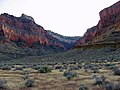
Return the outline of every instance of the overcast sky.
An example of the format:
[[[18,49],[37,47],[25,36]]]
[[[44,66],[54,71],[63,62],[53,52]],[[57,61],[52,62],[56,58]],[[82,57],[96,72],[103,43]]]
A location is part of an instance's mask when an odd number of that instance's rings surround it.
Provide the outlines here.
[[[36,23],[42,26],[47,30],[50,30],[63,35],[70,36],[82,36],[86,31],[89,28],[96,25],[98,23],[99,17],[99,11],[113,4],[120,0],[0,0],[0,13],[8,13],[11,15],[17,16],[17,17],[21,16],[22,13],[24,13],[28,15],[33,17]]]

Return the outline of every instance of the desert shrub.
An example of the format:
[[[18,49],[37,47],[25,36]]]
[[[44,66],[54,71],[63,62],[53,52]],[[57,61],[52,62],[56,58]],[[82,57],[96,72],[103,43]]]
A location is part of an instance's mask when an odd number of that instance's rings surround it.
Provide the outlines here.
[[[30,75],[30,71],[28,70],[24,70],[23,73],[24,76],[23,77],[24,81],[25,80],[30,78],[29,73]]]
[[[105,67],[114,66],[114,64],[105,64]]]
[[[0,79],[0,90],[3,89],[7,88],[6,87],[5,84],[6,86],[7,81],[5,80]]]
[[[31,77],[27,74],[23,76],[24,81],[25,80],[30,78]]]
[[[99,69],[95,68],[93,69],[93,73],[99,73]]]
[[[79,90],[89,90],[89,88],[85,85],[83,84],[82,86],[81,84]]]
[[[58,70],[61,72],[63,72],[65,70],[61,68],[61,69]]]
[[[100,78],[101,78],[102,82],[106,82],[106,78],[103,74]]]
[[[119,68],[115,68],[114,70],[113,68],[114,75],[120,75],[120,69]]]
[[[77,66],[70,66],[70,70],[79,70],[79,67]]]
[[[23,70],[23,67],[15,67],[15,70]]]
[[[116,66],[114,64],[105,64],[106,69],[112,69]]]
[[[96,85],[102,85],[102,86],[106,84],[108,81],[107,81],[105,76],[103,75],[100,77],[94,76],[95,83],[93,84]]]
[[[38,65],[31,67],[36,70],[37,70],[41,67]]]
[[[93,71],[93,73],[99,73],[100,66],[99,65],[89,64],[90,63],[84,65],[84,67],[85,70],[88,69]]]
[[[120,83],[114,83],[113,86],[113,90],[120,90]]]
[[[29,68],[29,66],[25,64],[24,66],[23,64],[23,68]]]
[[[61,66],[55,66],[55,69],[61,69],[63,67]]]
[[[82,64],[79,64],[78,67],[79,68],[81,69],[83,66]]]
[[[11,66],[2,66],[1,69],[4,70],[11,70]]]
[[[64,72],[63,76],[66,76],[68,80],[70,80],[78,75],[76,74],[78,73],[71,71],[66,71],[68,72]]]
[[[96,77],[95,80],[94,86],[95,85],[102,85],[102,79],[101,81],[100,77]]]
[[[54,67],[52,66],[47,67],[51,70],[54,70]]]
[[[112,84],[111,83],[107,83],[105,86],[105,89],[108,90],[114,90],[112,88]]]
[[[105,85],[105,89],[108,90],[120,90],[120,83],[108,83]]]
[[[11,68],[15,68],[15,66],[13,65],[11,65]]]
[[[35,81],[31,79],[28,79],[25,84],[27,87],[34,87],[35,85]]]
[[[92,77],[94,80],[97,76],[98,75],[93,75]]]
[[[42,73],[46,73],[51,72],[51,69],[49,67],[45,66],[44,67],[40,67],[38,70],[38,72]]]
[[[30,74],[30,71],[28,70],[24,70],[23,72],[23,76],[24,75]]]

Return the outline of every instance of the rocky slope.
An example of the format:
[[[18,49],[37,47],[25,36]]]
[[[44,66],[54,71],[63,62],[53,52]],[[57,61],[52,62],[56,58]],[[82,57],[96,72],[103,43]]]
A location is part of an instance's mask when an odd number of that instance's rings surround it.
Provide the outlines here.
[[[109,7],[106,8],[101,11],[100,10],[99,16],[100,14],[100,19],[97,25],[87,30],[87,31],[82,38],[83,39],[81,39],[77,41],[77,45],[92,44],[109,43],[119,43],[120,41],[120,1],[118,1],[118,2]]]
[[[45,55],[54,54],[58,53],[62,51],[65,51],[73,47],[77,39],[78,41],[79,37],[68,37],[60,35],[56,33],[45,30],[42,26],[36,24],[33,18],[30,16],[23,14],[19,17],[15,17],[15,16],[5,13],[0,15],[0,61],[5,61],[22,58],[23,57],[34,56],[38,56]]]
[[[34,20],[31,16],[28,16],[24,14],[21,15],[21,17],[16,17],[12,15],[10,15],[6,13],[0,15],[0,42],[3,43],[10,43],[14,44],[13,43],[22,48],[30,47],[31,48],[38,48],[42,45],[44,46],[51,47],[59,49],[59,48],[62,49],[68,49],[68,45],[66,44],[72,44],[71,47],[76,40],[78,40],[78,37],[72,37],[74,38],[73,40],[68,37],[64,38],[64,36],[59,35],[59,36],[58,38],[58,34],[52,35],[54,34],[50,34],[50,32],[46,30],[41,26],[36,24]],[[69,48],[71,48],[70,46]],[[68,40],[69,39],[71,40]]]
[[[55,38],[61,42],[66,48],[66,49],[70,49],[71,47],[75,47],[74,46],[76,42],[76,41],[80,39],[81,38],[77,36],[75,37],[70,37],[61,35],[53,32],[49,30],[48,32],[47,30],[48,35],[49,35]]]

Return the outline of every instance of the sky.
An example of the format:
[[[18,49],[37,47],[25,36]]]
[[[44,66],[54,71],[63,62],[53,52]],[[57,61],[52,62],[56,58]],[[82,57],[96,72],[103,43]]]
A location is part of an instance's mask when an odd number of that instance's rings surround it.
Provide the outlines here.
[[[96,25],[98,25],[97,24],[99,20],[99,14],[100,10],[101,10],[115,3],[120,0],[0,0],[0,14],[5,13],[19,17],[20,17],[22,13],[27,14],[25,15],[31,16],[33,17],[36,23],[42,26],[47,30],[51,30],[52,31],[60,34],[66,36],[81,36],[85,33],[87,29],[92,27]]]

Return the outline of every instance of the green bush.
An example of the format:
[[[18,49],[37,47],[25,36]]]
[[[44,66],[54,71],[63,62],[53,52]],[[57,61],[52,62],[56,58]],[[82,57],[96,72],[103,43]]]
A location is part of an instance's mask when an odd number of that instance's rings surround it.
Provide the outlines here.
[[[49,67],[43,66],[45,67],[40,67],[38,70],[38,72],[42,73],[46,73],[51,72],[51,69]]]

